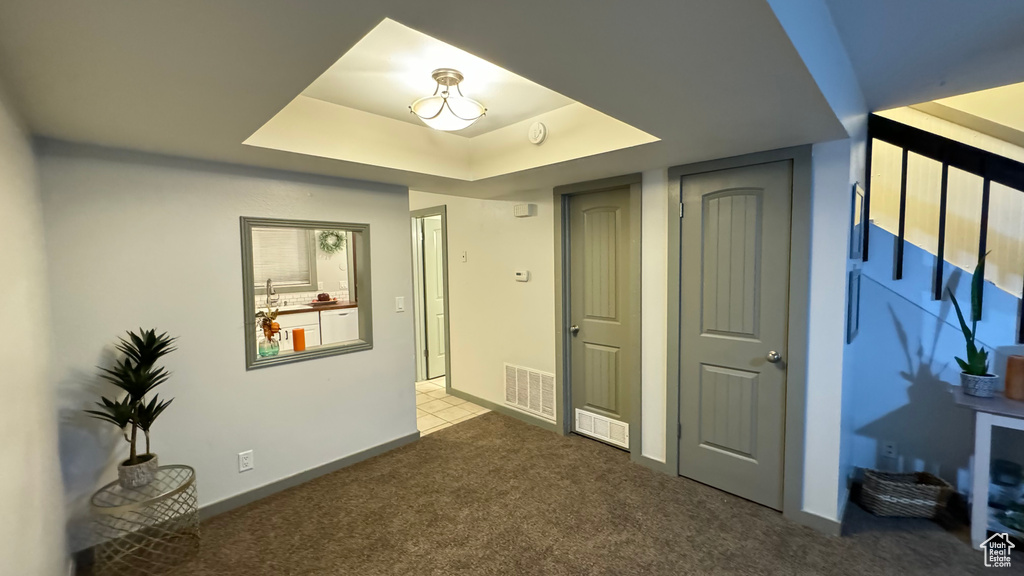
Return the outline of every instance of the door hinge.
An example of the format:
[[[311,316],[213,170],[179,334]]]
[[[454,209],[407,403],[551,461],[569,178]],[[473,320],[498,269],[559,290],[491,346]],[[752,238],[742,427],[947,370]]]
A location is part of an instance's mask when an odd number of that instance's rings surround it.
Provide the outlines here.
[[[684,216],[684,205],[681,201],[679,204],[679,217],[681,220]]]
[[[429,357],[428,349],[424,349],[423,352],[424,357]]]

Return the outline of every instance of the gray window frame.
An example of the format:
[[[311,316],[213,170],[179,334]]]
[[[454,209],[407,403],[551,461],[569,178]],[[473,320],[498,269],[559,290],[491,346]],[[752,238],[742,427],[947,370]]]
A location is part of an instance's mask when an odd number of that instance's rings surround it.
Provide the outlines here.
[[[244,337],[246,370],[251,370],[373,349],[372,320],[370,240],[370,225],[366,223],[353,223],[246,217],[240,217]],[[350,292],[354,288],[357,295],[357,304],[360,339],[332,346],[320,346],[301,352],[284,353],[277,356],[260,358],[257,353],[257,337],[255,321],[256,309],[255,299],[257,295],[253,274],[252,230],[256,227],[303,228],[311,231],[319,229],[334,229],[352,232],[355,286],[350,285]]]

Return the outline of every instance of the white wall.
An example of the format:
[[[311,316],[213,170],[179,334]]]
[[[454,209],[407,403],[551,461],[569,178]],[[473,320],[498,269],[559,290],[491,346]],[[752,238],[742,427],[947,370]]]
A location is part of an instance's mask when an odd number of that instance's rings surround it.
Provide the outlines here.
[[[811,244],[809,305],[805,426],[804,497],[803,510],[830,519],[839,519],[841,496],[840,468],[843,373],[845,334],[845,300],[850,211],[850,173],[851,139],[813,145],[812,152]],[[789,382],[791,386],[803,383]]]
[[[871,258],[863,269],[860,309],[860,331],[850,350],[856,360],[852,373],[853,431],[851,461],[854,466],[901,471],[926,470],[945,478],[964,491],[968,488],[968,462],[973,449],[973,418],[971,412],[955,405],[947,387],[959,384],[959,368],[953,356],[965,357],[965,343],[949,299],[933,302],[930,288],[935,256],[912,244],[905,244],[904,279],[892,280],[894,235],[875,225],[871,231]],[[986,282],[983,319],[978,325],[978,341],[994,352],[990,358],[993,373],[1004,374],[1007,355],[1024,353],[1024,347],[1013,344],[1019,299]],[[969,307],[971,275],[948,265],[943,286],[952,287],[960,303]],[[881,442],[896,442],[898,458],[883,458],[880,453]],[[1010,446],[996,445],[993,450],[1011,455],[1017,462],[1024,462],[1023,445],[1015,453]]]
[[[0,290],[0,314],[5,326],[0,332],[0,363],[4,368],[0,391],[4,399],[0,404],[0,473],[0,573],[53,576],[67,571],[54,393],[49,381],[49,314],[42,216],[36,167],[30,142],[4,92],[0,86],[0,198],[4,219],[0,232],[0,268],[3,280]]]
[[[1020,296],[1022,291],[1022,264],[1024,260],[1024,193],[993,181],[991,189],[987,247],[991,252],[986,261],[986,278],[1007,292]],[[947,212],[944,255],[947,261],[967,271],[973,271],[977,261],[983,178],[951,167],[948,177]],[[915,154],[908,156],[906,240],[937,254],[938,238],[937,224],[940,206],[941,163]],[[900,148],[877,140],[873,147],[873,168],[871,216],[877,225],[892,233],[898,233],[900,192],[902,168],[902,153]],[[1019,161],[1024,161],[1024,148],[986,135],[910,108],[902,108],[884,112],[885,117]]]
[[[642,287],[641,291],[642,317],[641,351],[642,365],[642,456],[661,462],[666,462],[667,380],[668,291],[667,282],[668,252],[668,180],[667,169],[644,171],[642,187]]]
[[[447,205],[449,289],[451,383],[454,388],[498,404],[504,404],[503,363],[507,362],[551,373],[555,372],[554,229],[552,192],[548,190],[527,192],[496,200],[486,200],[410,191],[408,210]],[[527,218],[513,217],[513,205],[521,203],[537,204],[537,215]],[[516,270],[528,270],[531,275],[529,283],[516,282],[513,275]],[[463,251],[468,259],[462,261]]]
[[[394,313],[394,297],[412,298],[408,202],[405,188],[48,143],[39,155],[53,312],[53,374],[60,392],[61,458],[67,480],[66,497],[72,515],[79,520],[90,492],[115,477],[114,467],[127,448],[112,426],[82,417],[81,411],[101,393],[113,393],[111,386],[98,383],[96,366],[110,362],[112,343],[127,329],[155,327],[179,337],[178,350],[165,359],[173,377],[159,393],[176,399],[153,428],[153,448],[163,463],[186,463],[197,469],[200,505],[209,504],[407,435],[415,433],[413,337],[412,313]],[[374,349],[367,351],[246,372],[243,333],[252,326],[243,318],[239,216],[369,222],[371,229]],[[255,471],[237,473],[237,452],[254,449]],[[76,520],[72,530],[75,548],[85,545]]]
[[[496,403],[504,403],[502,363],[506,361],[555,373],[555,295],[553,191],[549,190],[525,192],[493,201],[410,191],[410,206],[412,210],[447,204],[449,239],[449,269],[452,387]],[[658,461],[665,461],[667,305],[667,169],[657,169],[643,173],[642,204],[642,383],[642,455]],[[513,218],[512,207],[520,203],[537,203],[537,215],[529,218]],[[530,283],[515,283],[511,273],[519,268],[531,271]],[[462,251],[468,251],[468,262],[461,262]]]

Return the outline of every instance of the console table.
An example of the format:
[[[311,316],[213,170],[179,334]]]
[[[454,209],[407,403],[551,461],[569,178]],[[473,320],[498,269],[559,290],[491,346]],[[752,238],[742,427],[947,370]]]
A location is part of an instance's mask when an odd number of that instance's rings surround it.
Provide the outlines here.
[[[108,484],[95,493],[91,500],[94,530],[101,543],[96,546],[95,569],[96,576],[162,575],[197,551],[199,543],[199,524],[195,472],[190,466],[170,465],[158,468],[153,482],[145,486],[127,489],[114,482]]]
[[[1024,431],[1024,402],[1010,400],[999,394],[991,398],[980,398],[964,394],[959,386],[954,386],[952,391],[956,403],[975,412],[975,444],[972,477],[971,535],[972,544],[976,549],[986,539],[988,523],[991,447],[992,427],[1001,427]]]

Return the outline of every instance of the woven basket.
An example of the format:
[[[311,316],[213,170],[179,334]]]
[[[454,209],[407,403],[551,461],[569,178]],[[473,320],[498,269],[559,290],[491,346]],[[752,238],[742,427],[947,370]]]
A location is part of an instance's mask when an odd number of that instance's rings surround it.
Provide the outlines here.
[[[873,470],[865,470],[861,499],[864,507],[875,515],[894,517],[933,518],[940,510],[944,509],[953,489],[949,483],[931,474],[923,472],[902,474],[881,472]]]

